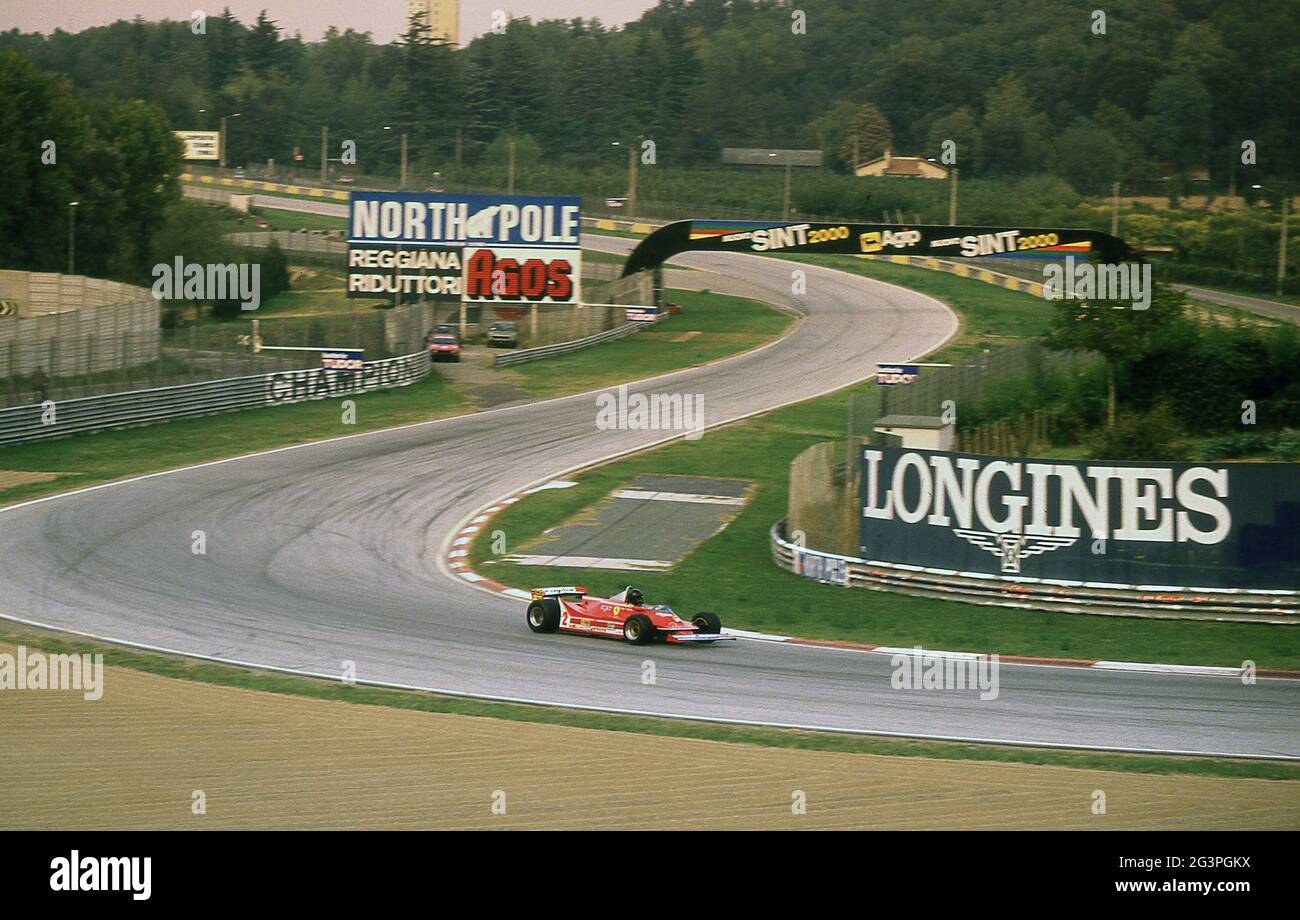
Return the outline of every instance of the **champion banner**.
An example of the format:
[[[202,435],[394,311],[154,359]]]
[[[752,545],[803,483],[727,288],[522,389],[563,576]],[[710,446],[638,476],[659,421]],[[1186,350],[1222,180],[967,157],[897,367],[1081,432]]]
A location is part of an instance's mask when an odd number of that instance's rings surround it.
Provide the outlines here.
[[[1094,257],[1111,264],[1138,258],[1121,239],[1096,231],[1077,229],[1040,229],[1009,226],[993,227],[805,222],[717,221],[695,220],[668,224],[644,239],[629,257],[623,275],[655,268],[677,253],[689,251],[723,251],[753,253],[807,253],[929,256],[939,258],[1007,258],[1062,259],[1068,255],[1083,260]]]
[[[1002,576],[1101,582],[1117,585],[1296,590],[1300,587],[1300,464],[1213,463],[1209,464],[1118,463],[994,457],[868,445],[862,450],[860,553],[865,559]]]

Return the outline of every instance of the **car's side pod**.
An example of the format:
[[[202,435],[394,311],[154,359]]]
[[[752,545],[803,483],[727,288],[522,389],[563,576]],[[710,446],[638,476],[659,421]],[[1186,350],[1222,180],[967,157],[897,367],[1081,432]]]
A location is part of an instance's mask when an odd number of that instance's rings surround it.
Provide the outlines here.
[[[552,587],[534,588],[530,590],[532,600],[538,600],[548,597],[559,597],[572,596],[581,597],[586,596],[588,592],[585,587],[575,586],[563,586],[559,587]]]

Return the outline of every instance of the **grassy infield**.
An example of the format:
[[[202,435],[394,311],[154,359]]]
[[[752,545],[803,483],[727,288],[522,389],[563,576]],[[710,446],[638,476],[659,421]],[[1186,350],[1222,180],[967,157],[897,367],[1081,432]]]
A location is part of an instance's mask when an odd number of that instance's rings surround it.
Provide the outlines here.
[[[844,591],[798,578],[767,564],[766,528],[783,514],[788,461],[808,444],[842,435],[846,396],[842,392],[712,432],[700,442],[680,442],[590,471],[574,489],[539,492],[495,519],[515,548],[641,472],[716,474],[718,470],[759,483],[758,495],[728,529],[702,546],[670,575],[642,575],[638,581],[654,599],[691,608],[730,598],[725,619],[734,626],[808,636],[1017,654],[1223,664],[1254,660],[1262,667],[1300,667],[1300,635],[1294,630],[1251,625],[1148,621],[995,610],[902,595]],[[750,728],[591,713],[340,685],[111,648],[106,663],[161,674],[267,691],[398,707],[637,732],[813,749],[1057,764],[1128,771],[1300,779],[1296,765],[995,747]],[[342,428],[335,401],[310,403],[5,449],[0,458],[4,470],[67,471],[57,482],[0,490],[0,504],[130,475],[279,446],[457,414],[470,408],[454,388],[436,376],[416,386],[362,397],[356,427]],[[540,396],[559,395],[554,380],[564,378],[573,392],[711,360],[755,345],[784,329],[788,318],[732,298],[683,292],[673,295],[687,310],[652,332],[519,370],[521,385]],[[949,357],[1042,331],[1049,312],[1044,301],[964,279],[846,257],[818,257],[809,260],[910,286],[962,307],[963,333],[940,353]],[[493,562],[484,543],[472,549],[481,571],[515,585],[572,581],[574,571],[516,567]],[[0,638],[57,651],[103,650],[93,643],[0,621]],[[702,333],[684,342],[668,342],[689,330]]]

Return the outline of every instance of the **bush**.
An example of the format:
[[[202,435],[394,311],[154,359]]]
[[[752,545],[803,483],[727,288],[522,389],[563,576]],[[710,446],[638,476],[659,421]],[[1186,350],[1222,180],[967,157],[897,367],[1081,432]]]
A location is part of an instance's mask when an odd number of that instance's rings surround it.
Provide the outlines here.
[[[1188,452],[1181,442],[1183,433],[1173,413],[1166,406],[1159,406],[1147,413],[1124,413],[1118,416],[1113,428],[1099,430],[1087,440],[1091,456],[1104,460],[1123,461],[1140,461],[1157,459],[1167,461],[1187,460]]]
[[[1198,459],[1207,460],[1220,460],[1259,455],[1269,450],[1274,438],[1265,432],[1253,431],[1243,431],[1220,436],[1207,440],[1196,453]]]
[[[1295,461],[1300,460],[1300,429],[1286,428],[1272,440],[1273,442],[1268,451],[1269,458],[1280,461]]]

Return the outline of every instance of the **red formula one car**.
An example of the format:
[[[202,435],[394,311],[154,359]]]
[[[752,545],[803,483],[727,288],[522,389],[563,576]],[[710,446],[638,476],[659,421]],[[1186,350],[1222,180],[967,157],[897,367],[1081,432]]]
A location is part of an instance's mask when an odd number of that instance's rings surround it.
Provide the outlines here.
[[[689,622],[679,617],[666,605],[645,605],[642,593],[632,586],[609,598],[588,597],[585,587],[566,586],[534,589],[527,611],[527,623],[532,632],[545,633],[564,631],[611,637],[621,637],[633,644],[645,644],[659,639],[671,643],[709,643],[736,638],[721,635],[721,622],[715,614],[708,612],[697,613]]]

